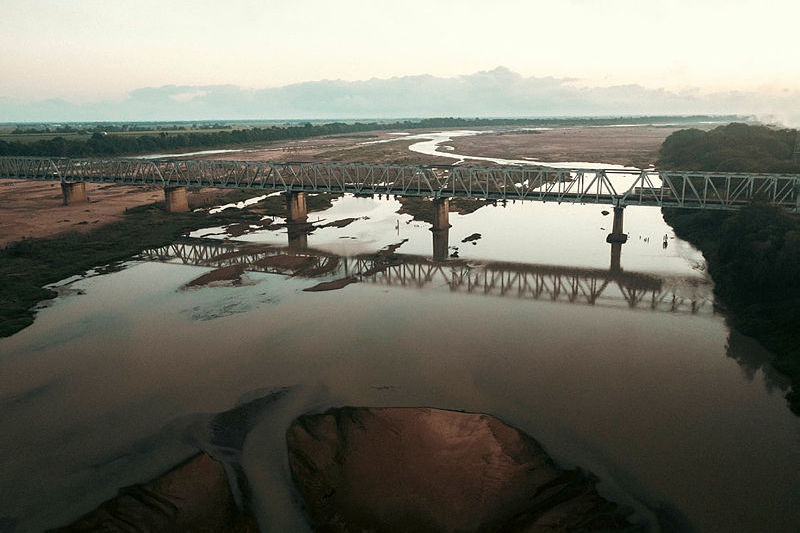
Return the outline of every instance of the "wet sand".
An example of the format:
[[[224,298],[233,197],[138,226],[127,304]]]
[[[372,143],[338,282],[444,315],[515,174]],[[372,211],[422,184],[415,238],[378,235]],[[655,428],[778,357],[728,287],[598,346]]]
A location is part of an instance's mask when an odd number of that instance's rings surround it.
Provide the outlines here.
[[[319,153],[320,160],[327,161],[355,161],[377,163],[389,163],[415,165],[442,164],[449,165],[453,163],[452,159],[422,154],[410,151],[408,146],[419,142],[419,138],[412,140],[399,140],[385,143],[364,145]]]
[[[616,164],[641,168],[655,163],[658,157],[658,151],[665,138],[675,131],[686,127],[656,127],[650,126],[624,127],[574,127],[524,133],[514,132],[454,138],[445,144],[453,147],[455,153],[476,154],[483,156],[510,159],[535,158],[544,161],[590,161],[599,163]]]
[[[318,530],[327,531],[594,531],[631,530],[631,525],[617,510],[617,506],[597,495],[593,481],[578,470],[560,470],[535,440],[491,416],[427,408],[348,408],[332,409],[321,415],[305,415],[296,420],[287,432],[289,463],[293,478],[305,500]]]
[[[251,147],[239,151],[222,154],[210,154],[202,158],[212,160],[261,161],[287,162],[308,161],[329,162],[327,161],[413,164],[453,164],[451,159],[410,152],[408,146],[420,140],[405,140],[400,137],[383,132],[376,132],[376,138],[354,138],[350,137],[322,138],[313,138],[301,145],[302,141],[284,141]],[[391,140],[391,142],[372,144],[362,144],[378,140]]]
[[[222,464],[205,454],[200,453],[156,479],[144,484],[121,489],[117,497],[104,503],[95,510],[69,526],[55,530],[60,533],[84,533],[102,531],[177,531],[247,533],[257,533],[258,528],[252,515],[240,511],[237,506]]]
[[[579,126],[540,131],[525,131],[509,128],[486,129],[478,135],[453,138],[440,147],[440,151],[507,159],[535,158],[544,161],[583,161],[639,167],[646,167],[656,162],[660,145],[670,133],[690,126],[638,126],[596,127]],[[283,141],[250,147],[236,152],[206,155],[206,159],[257,161],[335,161],[410,164],[455,164],[453,159],[412,152],[407,148],[420,139],[407,139],[389,132],[370,132],[371,138],[339,136],[323,137],[304,140]],[[415,136],[424,134],[426,130],[414,131],[407,132]],[[435,131],[461,131],[457,129],[441,128]],[[490,162],[481,162],[482,165],[495,165]]]

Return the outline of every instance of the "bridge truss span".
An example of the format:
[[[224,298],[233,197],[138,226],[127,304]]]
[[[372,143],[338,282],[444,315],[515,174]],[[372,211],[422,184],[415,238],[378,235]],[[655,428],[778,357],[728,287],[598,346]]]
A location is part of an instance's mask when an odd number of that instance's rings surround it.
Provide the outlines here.
[[[170,187],[244,188],[293,192],[375,194],[440,198],[468,198],[509,201],[533,201],[588,204],[604,204],[622,207],[629,205],[736,210],[758,199],[800,213],[800,176],[750,173],[724,173],[652,170],[626,170],[595,168],[556,168],[536,166],[514,166],[410,165],[320,162],[219,161],[215,160],[79,159],[0,157],[0,178],[108,183]]]
[[[421,289],[443,289],[456,293],[571,304],[693,314],[714,314],[710,282],[700,279],[676,277],[657,277],[646,274],[611,270],[497,262],[476,263],[463,260],[433,261],[426,257],[400,254],[387,258],[380,255],[368,255],[345,257],[309,248],[299,249],[188,239],[164,246],[141,251],[140,260],[203,266],[217,269],[237,265],[243,266],[247,271],[315,278],[355,278],[364,283],[402,288]],[[304,274],[296,271],[297,261],[286,261],[289,257],[302,260]]]

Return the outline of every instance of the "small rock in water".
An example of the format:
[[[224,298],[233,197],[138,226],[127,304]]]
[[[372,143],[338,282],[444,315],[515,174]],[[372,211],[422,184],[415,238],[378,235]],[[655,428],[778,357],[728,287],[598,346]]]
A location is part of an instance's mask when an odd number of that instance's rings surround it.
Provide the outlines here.
[[[610,212],[606,210],[602,210],[601,213],[604,216],[606,216],[610,214]]]
[[[211,271],[183,285],[182,289],[186,289],[196,287],[201,287],[213,284],[221,284],[240,285],[242,282],[242,276],[245,271],[245,265],[238,264],[234,264]]]
[[[314,286],[308,288],[302,289],[306,292],[317,292],[335,290],[341,289],[350,284],[359,281],[354,277],[346,277],[327,282],[321,282]]]
[[[346,218],[344,219],[338,220],[328,223],[324,225],[320,226],[320,228],[334,227],[338,228],[342,228],[347,226],[353,222],[360,219],[356,218]]]

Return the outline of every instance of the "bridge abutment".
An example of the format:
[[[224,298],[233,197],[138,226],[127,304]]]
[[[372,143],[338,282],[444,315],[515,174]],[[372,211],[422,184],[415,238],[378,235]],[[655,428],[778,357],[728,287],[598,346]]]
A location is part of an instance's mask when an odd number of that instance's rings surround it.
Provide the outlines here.
[[[186,187],[168,187],[164,189],[166,210],[171,213],[178,212],[189,212],[188,201]]]
[[[613,207],[613,221],[612,232],[606,237],[606,242],[624,244],[627,240],[628,236],[623,231],[623,227],[624,207]]]
[[[61,182],[61,186],[63,198],[63,205],[70,205],[84,203],[88,203],[88,197],[86,191],[86,182]]]
[[[304,222],[307,218],[306,192],[291,192],[286,193],[287,211],[287,222]]]

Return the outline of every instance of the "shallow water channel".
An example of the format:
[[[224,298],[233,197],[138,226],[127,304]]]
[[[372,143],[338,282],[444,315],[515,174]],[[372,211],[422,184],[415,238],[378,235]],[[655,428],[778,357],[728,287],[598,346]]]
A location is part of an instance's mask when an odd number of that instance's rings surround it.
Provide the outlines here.
[[[633,519],[654,530],[793,531],[800,522],[800,420],[787,409],[777,379],[754,369],[768,356],[758,344],[731,331],[713,305],[712,288],[701,253],[674,236],[656,208],[627,208],[624,226],[629,235],[616,268],[605,240],[612,222],[604,207],[524,203],[485,206],[470,214],[451,213],[443,258],[428,225],[398,212],[399,200],[344,196],[328,210],[309,215],[315,231],[289,239],[286,229],[253,228],[232,240],[226,228],[206,228],[172,247],[145,251],[113,273],[94,272],[62,286],[62,296],[40,311],[33,325],[0,343],[0,502],[0,530],[35,531],[68,523],[125,487],[155,477],[200,448],[241,467],[249,481],[253,508],[264,530],[290,531],[307,529],[289,478],[283,434],[294,416],[337,406],[426,406],[490,413],[532,435],[563,466],[577,465],[597,475],[601,494],[633,510]],[[202,258],[258,244],[264,254],[303,253],[328,266],[311,279],[248,266],[239,285],[217,283],[185,289],[184,285],[215,268]],[[239,427],[208,429],[213,415],[282,388],[289,391]],[[365,271],[365,257],[397,243],[400,265],[371,275]],[[347,275],[358,279],[340,290],[310,293],[302,290]],[[212,433],[237,434],[223,446]],[[357,219],[342,227],[320,226],[347,218]]]

